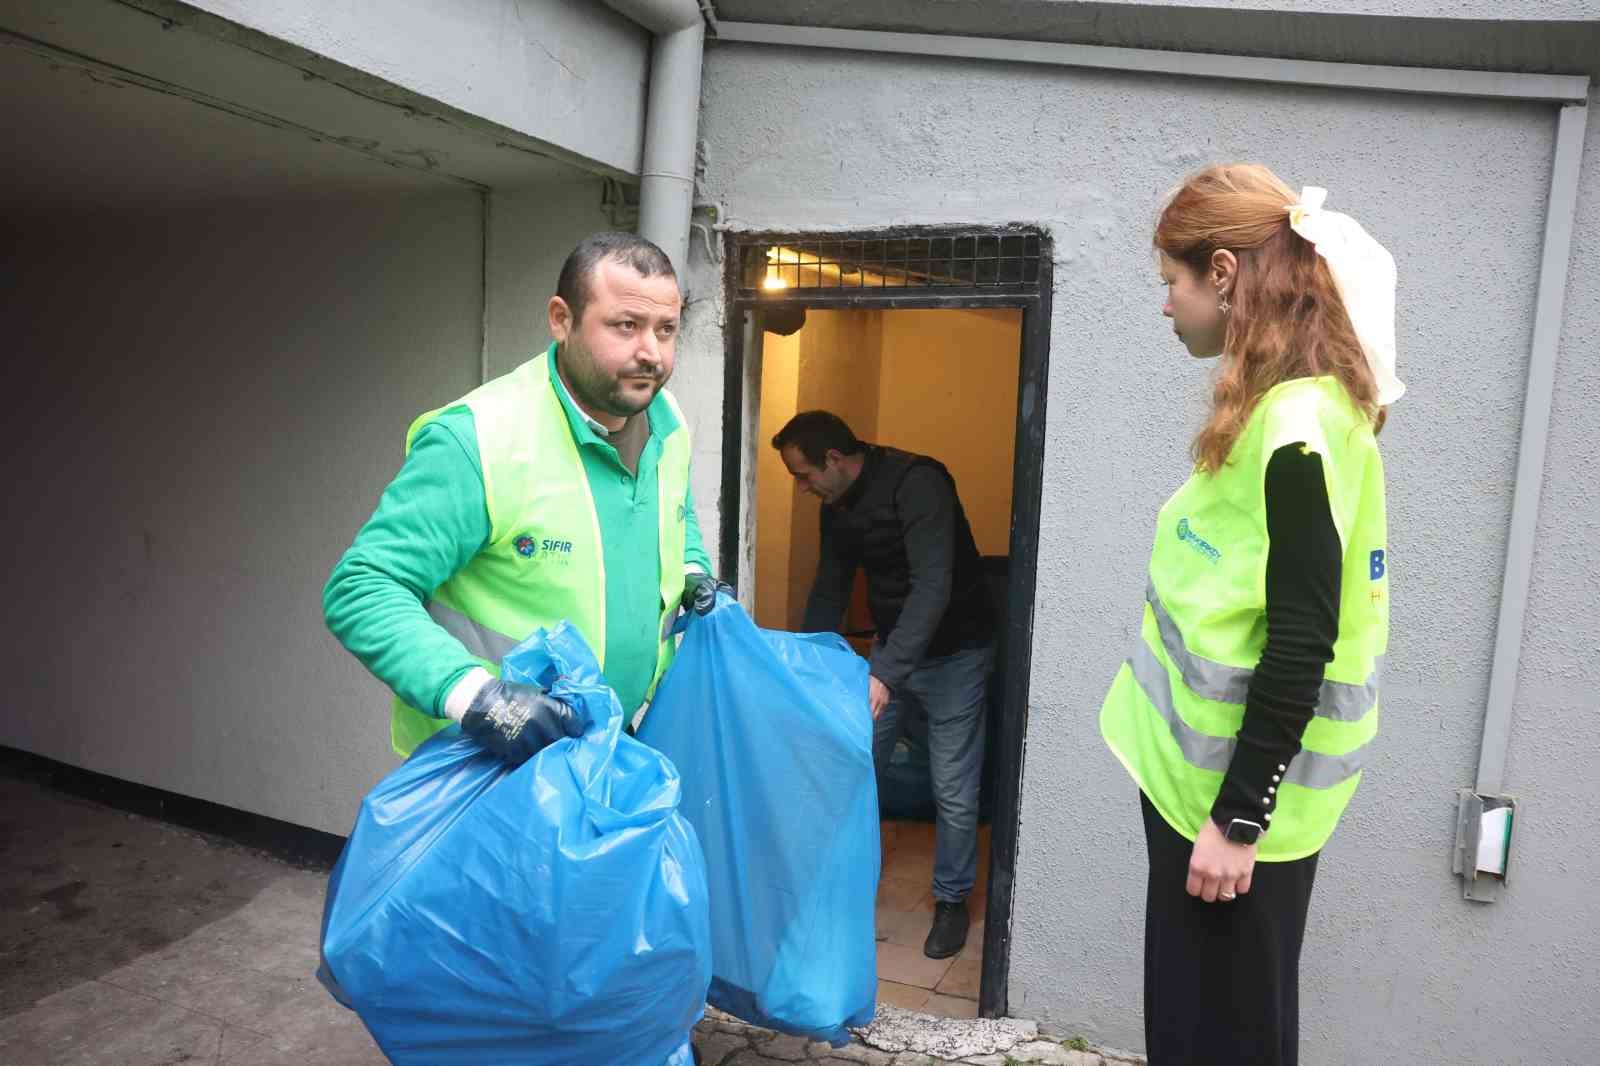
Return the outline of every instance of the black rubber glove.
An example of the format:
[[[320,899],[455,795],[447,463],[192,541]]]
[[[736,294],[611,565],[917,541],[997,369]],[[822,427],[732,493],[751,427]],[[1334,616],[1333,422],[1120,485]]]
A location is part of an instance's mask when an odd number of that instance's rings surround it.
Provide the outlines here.
[[[696,614],[702,616],[708,614],[714,609],[718,592],[724,592],[734,596],[734,588],[727,583],[718,581],[709,575],[698,572],[692,572],[687,575],[681,605],[684,610],[691,610]]]
[[[478,741],[512,766],[517,766],[556,740],[582,735],[584,723],[573,709],[535,685],[517,684],[494,678],[482,687],[463,716],[461,730]]]

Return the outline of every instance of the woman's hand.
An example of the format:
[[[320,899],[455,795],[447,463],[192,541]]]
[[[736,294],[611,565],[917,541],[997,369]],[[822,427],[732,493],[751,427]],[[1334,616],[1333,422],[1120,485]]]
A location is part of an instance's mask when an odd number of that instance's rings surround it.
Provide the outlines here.
[[[1227,840],[1209,817],[1204,820],[1192,850],[1186,887],[1187,893],[1210,903],[1220,900],[1226,902],[1249,891],[1256,857],[1256,846],[1233,843]]]

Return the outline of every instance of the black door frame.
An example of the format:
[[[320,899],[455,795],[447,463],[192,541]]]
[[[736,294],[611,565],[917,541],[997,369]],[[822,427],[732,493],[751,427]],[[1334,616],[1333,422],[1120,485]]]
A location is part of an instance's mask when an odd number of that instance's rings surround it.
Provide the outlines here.
[[[1020,286],[953,285],[922,293],[900,289],[789,289],[755,295],[739,288],[740,247],[755,239],[786,243],[846,238],[892,238],[906,231],[886,230],[848,234],[769,233],[725,235],[725,297],[729,311],[724,332],[725,347],[720,544],[720,571],[726,578],[737,574],[741,534],[741,486],[744,446],[745,326],[766,307],[856,310],[1014,308],[1023,311],[1013,476],[1013,499],[1008,586],[1004,703],[996,768],[997,793],[992,823],[989,878],[979,1000],[981,1017],[1007,1015],[1015,868],[1020,817],[1020,791],[1029,703],[1050,342],[1052,256],[1050,234],[1031,226],[1011,226],[1004,229],[1040,239],[1037,283]],[[917,236],[959,235],[973,232],[971,228],[917,227]]]

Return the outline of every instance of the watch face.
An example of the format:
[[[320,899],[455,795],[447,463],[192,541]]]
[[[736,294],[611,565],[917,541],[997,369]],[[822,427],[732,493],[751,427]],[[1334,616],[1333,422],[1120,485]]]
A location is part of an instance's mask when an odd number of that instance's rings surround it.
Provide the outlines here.
[[[1263,828],[1256,823],[1241,819],[1234,819],[1230,823],[1225,833],[1225,837],[1232,842],[1243,844],[1255,844]]]

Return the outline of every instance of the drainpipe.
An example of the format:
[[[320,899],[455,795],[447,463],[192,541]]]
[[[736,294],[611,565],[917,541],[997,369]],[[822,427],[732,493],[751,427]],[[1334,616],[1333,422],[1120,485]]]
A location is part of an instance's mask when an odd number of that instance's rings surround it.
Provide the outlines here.
[[[687,278],[690,215],[692,210],[705,20],[699,0],[605,0],[608,6],[654,33],[647,104],[640,198],[639,233],[666,251],[683,283]]]

